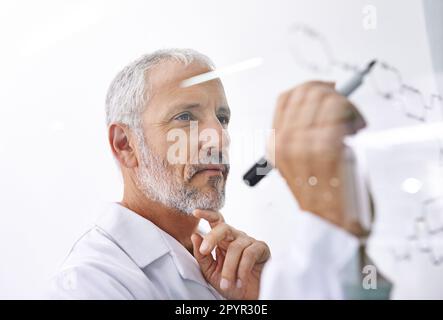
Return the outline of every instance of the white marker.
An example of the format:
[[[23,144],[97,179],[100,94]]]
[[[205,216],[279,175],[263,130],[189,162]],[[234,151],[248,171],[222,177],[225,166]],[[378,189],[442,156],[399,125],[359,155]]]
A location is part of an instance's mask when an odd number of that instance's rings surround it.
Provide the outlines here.
[[[215,79],[220,77],[253,68],[260,66],[263,62],[263,58],[257,57],[256,58],[252,58],[229,66],[221,68],[201,74],[192,77],[185,80],[181,82],[181,87],[185,88],[194,85]]]

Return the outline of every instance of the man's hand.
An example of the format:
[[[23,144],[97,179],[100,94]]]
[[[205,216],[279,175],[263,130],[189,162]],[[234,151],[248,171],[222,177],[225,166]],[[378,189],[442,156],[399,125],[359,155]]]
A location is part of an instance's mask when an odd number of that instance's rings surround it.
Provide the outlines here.
[[[259,293],[260,278],[265,262],[270,258],[270,251],[267,245],[263,242],[254,239],[226,224],[221,214],[213,211],[196,209],[194,212],[195,217],[207,220],[212,230],[206,235],[193,234],[191,238],[193,245],[193,249],[194,255],[199,264],[205,279],[226,298],[231,299],[258,299]],[[216,257],[215,260],[211,253],[215,249]]]
[[[273,126],[275,130],[275,146],[272,140],[268,146],[268,153],[267,157],[283,176],[302,209],[318,215],[354,234],[358,235],[363,232],[358,223],[347,216],[345,210],[345,198],[343,182],[344,178],[343,169],[344,147],[343,140],[346,135],[353,134],[365,126],[365,121],[358,111],[349,101],[334,90],[334,84],[316,81],[303,84],[280,95],[277,104]],[[273,153],[275,149],[275,158]]]

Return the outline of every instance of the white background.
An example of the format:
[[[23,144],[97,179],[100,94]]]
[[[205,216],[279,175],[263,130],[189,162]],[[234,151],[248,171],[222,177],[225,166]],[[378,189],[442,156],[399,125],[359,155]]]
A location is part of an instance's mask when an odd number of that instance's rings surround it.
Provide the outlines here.
[[[39,296],[74,241],[92,223],[106,201],[121,200],[122,184],[107,145],[104,121],[104,99],[108,85],[116,73],[126,64],[144,53],[166,47],[190,47],[207,54],[220,66],[259,56],[264,58],[264,66],[224,79],[225,87],[233,116],[231,128],[233,144],[232,168],[227,193],[227,204],[223,212],[231,224],[269,242],[273,250],[279,250],[289,237],[294,216],[299,213],[284,184],[275,172],[256,189],[248,189],[241,180],[242,173],[264,152],[264,140],[257,143],[258,147],[246,154],[234,153],[246,146],[235,147],[241,132],[253,132],[270,126],[275,101],[278,93],[306,79],[309,74],[297,65],[288,50],[287,30],[296,20],[309,23],[325,34],[333,45],[336,56],[360,64],[377,57],[393,62],[413,84],[417,77],[429,74],[431,69],[420,0],[400,1],[327,0],[229,1],[6,1],[2,0],[0,7],[0,298],[31,298]],[[354,98],[368,118],[371,128],[379,128],[395,124],[398,114],[379,105],[367,103],[371,90],[363,88]],[[377,7],[377,30],[364,30],[362,9],[367,3]]]

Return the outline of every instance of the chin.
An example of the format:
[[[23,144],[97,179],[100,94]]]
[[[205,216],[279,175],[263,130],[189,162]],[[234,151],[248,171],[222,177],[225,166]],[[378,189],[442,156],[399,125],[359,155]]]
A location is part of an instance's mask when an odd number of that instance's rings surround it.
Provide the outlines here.
[[[215,190],[212,186],[210,190],[211,191],[201,191],[204,196],[197,200],[196,203],[195,209],[200,209],[216,211],[220,210],[224,205],[225,199],[225,195],[224,190],[222,191]]]

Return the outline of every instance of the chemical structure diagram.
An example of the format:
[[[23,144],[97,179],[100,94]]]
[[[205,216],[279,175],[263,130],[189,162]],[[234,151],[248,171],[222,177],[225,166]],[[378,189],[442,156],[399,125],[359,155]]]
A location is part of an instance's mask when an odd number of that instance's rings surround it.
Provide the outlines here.
[[[432,198],[424,200],[421,204],[421,213],[413,220],[413,229],[411,234],[407,235],[405,245],[398,248],[393,249],[394,258],[398,261],[404,261],[411,260],[413,251],[417,250],[420,253],[428,255],[431,263],[435,265],[443,265],[443,196]]]

